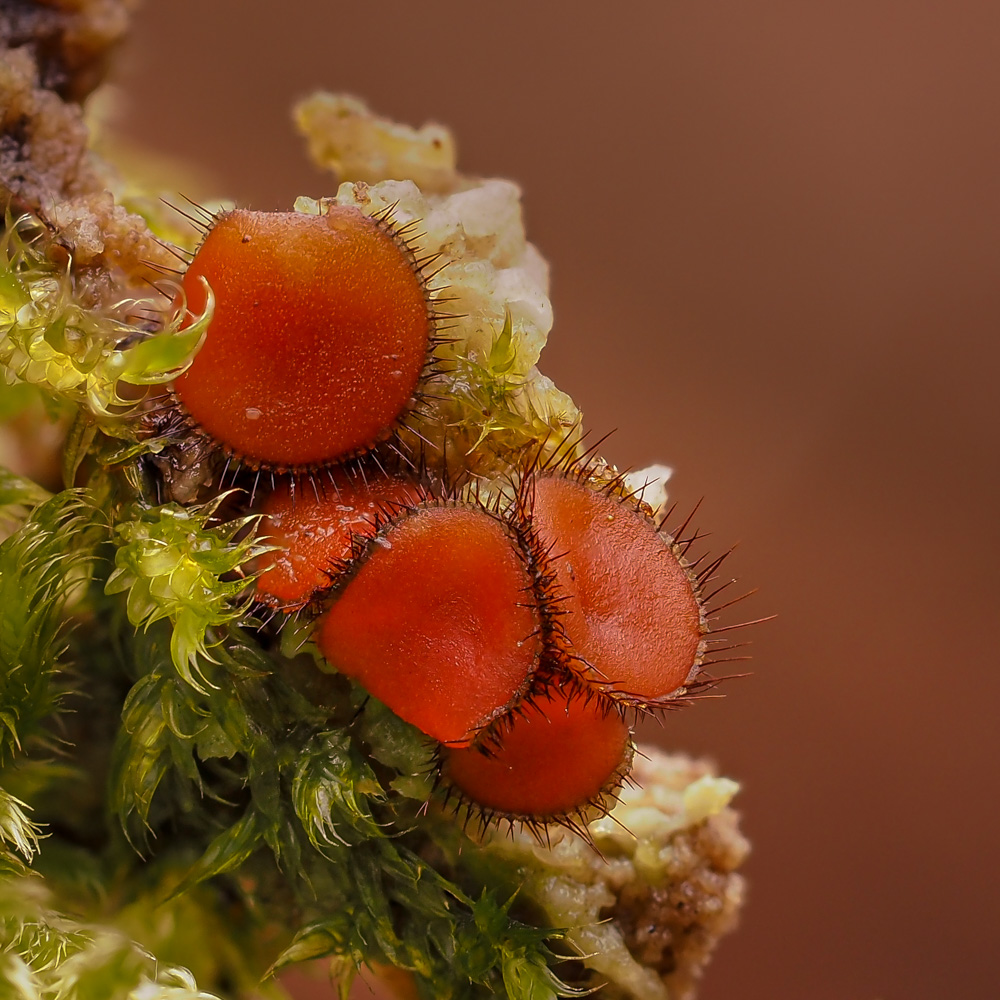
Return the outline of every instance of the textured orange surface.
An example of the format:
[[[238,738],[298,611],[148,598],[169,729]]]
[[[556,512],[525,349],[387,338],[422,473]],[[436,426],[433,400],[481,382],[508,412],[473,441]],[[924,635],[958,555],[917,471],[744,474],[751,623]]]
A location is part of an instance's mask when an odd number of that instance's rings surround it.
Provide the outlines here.
[[[681,565],[671,547],[648,519],[618,498],[561,475],[541,475],[534,480],[533,526],[544,548],[550,549],[562,601],[560,622],[572,646],[573,664],[588,679],[607,684],[615,694],[646,703],[665,698],[686,682],[701,654],[701,609],[687,570]]]
[[[461,744],[469,741],[476,730],[510,705],[534,668],[541,649],[536,612],[524,604],[532,581],[504,528],[496,519],[477,508],[427,507],[405,519],[374,541],[366,561],[336,601],[319,629],[319,645],[327,659],[402,717],[441,742]]]
[[[261,509],[265,515],[259,532],[278,548],[259,558],[257,588],[262,596],[288,608],[305,605],[314,593],[330,584],[330,574],[352,553],[352,535],[370,535],[378,517],[398,510],[399,506],[418,502],[420,491],[415,485],[396,478],[378,477],[364,483],[338,476],[334,485],[320,480],[318,494],[307,484],[299,484],[293,493],[285,481],[266,497]]]
[[[247,459],[281,467],[322,463],[362,452],[385,437],[412,398],[427,356],[430,322],[424,288],[407,255],[377,223],[353,207],[333,206],[327,216],[235,210],[218,218],[182,279],[191,310],[198,313],[205,305],[204,277],[215,294],[215,311],[205,343],[189,370],[173,384],[186,409],[208,434]]]

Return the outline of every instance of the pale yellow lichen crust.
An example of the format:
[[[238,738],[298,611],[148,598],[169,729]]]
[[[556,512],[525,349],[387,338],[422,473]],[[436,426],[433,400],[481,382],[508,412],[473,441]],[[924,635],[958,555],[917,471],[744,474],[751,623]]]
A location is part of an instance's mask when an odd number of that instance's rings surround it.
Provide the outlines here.
[[[738,789],[736,782],[716,776],[708,764],[642,747],[632,774],[633,787],[626,787],[612,813],[591,823],[588,830],[597,849],[580,837],[562,828],[552,830],[549,843],[542,844],[527,831],[489,833],[483,849],[518,867],[522,898],[540,909],[549,924],[568,928],[567,939],[596,983],[604,983],[598,997],[637,1000],[684,1000],[693,996],[699,976],[720,938],[733,928],[744,897],[744,879],[736,872],[750,850],[738,827],[738,817],[729,804]],[[564,974],[574,977],[572,962]]]
[[[449,129],[435,123],[428,123],[418,129],[373,115],[364,102],[351,96],[317,93],[299,103],[294,110],[295,121],[307,139],[310,156],[320,166],[334,172],[343,181],[361,181],[372,184],[387,179],[408,178],[426,192],[448,193],[460,183],[456,167],[456,146]]]

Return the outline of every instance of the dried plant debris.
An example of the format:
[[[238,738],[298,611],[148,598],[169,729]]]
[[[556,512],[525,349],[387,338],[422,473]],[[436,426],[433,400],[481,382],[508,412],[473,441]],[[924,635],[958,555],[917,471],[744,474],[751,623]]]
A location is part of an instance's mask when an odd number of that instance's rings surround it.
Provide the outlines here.
[[[667,507],[665,468],[622,476],[584,431],[580,411],[536,366],[552,324],[546,262],[526,239],[516,185],[461,175],[451,135],[438,125],[415,130],[378,118],[356,99],[315,94],[295,112],[314,158],[342,181],[331,198],[297,200],[293,212],[268,214],[190,205],[191,228],[168,228],[161,213],[132,214],[112,196],[112,172],[91,153],[81,106],[126,24],[129,2],[14,3],[0,9],[0,194],[8,205],[0,245],[0,902],[1,975],[18,997],[87,995],[174,999],[245,995],[292,963],[326,956],[345,991],[360,966],[389,970],[422,998],[567,996],[683,1000],[740,908],[745,844],[729,804],[738,787],[701,764],[634,746],[631,727],[640,715],[697,700],[721,651],[712,603],[722,559],[689,551],[701,535]],[[617,629],[644,652],[641,682],[622,673],[603,628]],[[388,266],[408,291],[407,368],[394,344],[400,296],[383,294]],[[620,534],[655,553],[664,571],[616,555]],[[368,246],[323,270],[330,233]],[[323,345],[351,327],[348,355],[378,354],[356,369]],[[552,512],[567,505],[597,511],[563,531]],[[343,414],[325,407],[333,386],[342,392]],[[262,283],[276,292],[260,325]],[[312,234],[289,254],[290,228]],[[618,583],[607,595],[594,581],[610,572]],[[663,626],[682,607],[682,627]]]
[[[166,265],[173,258],[153,237],[140,217],[118,204],[108,188],[114,185],[113,173],[91,153],[82,101],[100,81],[113,47],[123,38],[135,0],[62,0],[47,4],[34,0],[5,0],[0,7],[0,205],[14,216],[31,212],[55,236],[53,254],[62,265],[72,258],[73,267],[82,275],[77,296],[90,299],[120,295],[122,274],[141,270],[143,259]]]
[[[131,11],[136,7],[136,0],[56,0],[52,3],[33,0],[5,0],[0,13],[0,46],[6,49],[25,49],[33,55],[38,67],[39,84],[43,89],[52,91],[65,101],[82,101],[103,78],[113,48],[124,37]]]
[[[295,109],[295,121],[307,139],[309,152],[317,166],[331,170],[343,181],[359,181],[371,184],[394,178],[408,178],[424,191],[442,194],[455,189],[464,181],[457,170],[457,152],[453,135],[441,125],[429,123],[417,129],[373,115],[364,102],[354,97],[317,92],[299,103]]]

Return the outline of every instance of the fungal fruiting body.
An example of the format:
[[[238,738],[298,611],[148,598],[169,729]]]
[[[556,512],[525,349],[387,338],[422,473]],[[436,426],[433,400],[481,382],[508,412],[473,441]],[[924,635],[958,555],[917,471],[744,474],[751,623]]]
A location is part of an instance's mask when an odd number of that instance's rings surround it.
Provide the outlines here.
[[[506,523],[476,504],[441,503],[415,507],[389,522],[371,538],[365,552],[319,626],[318,643],[325,657],[341,672],[354,679],[404,719],[443,744],[466,746],[481,728],[516,703],[537,666],[543,651],[540,614],[529,598],[534,579]]]
[[[696,674],[704,655],[707,627],[697,579],[673,538],[659,530],[645,511],[620,495],[615,489],[562,470],[534,472],[525,477],[518,503],[540,546],[547,552],[560,612],[560,633],[565,641],[566,662],[583,681],[623,704],[648,707],[667,704]]]
[[[698,578],[675,540],[654,523],[646,507],[625,495],[619,479],[598,479],[573,461],[527,467],[511,509],[503,514],[470,499],[434,499],[424,488],[393,475],[351,476],[337,466],[385,441],[419,402],[423,381],[434,370],[435,314],[420,260],[387,218],[335,203],[318,214],[233,211],[216,216],[182,281],[191,311],[204,309],[209,287],[216,305],[204,346],[171,390],[187,422],[240,464],[292,474],[274,484],[260,506],[263,530],[275,547],[256,562],[258,598],[280,610],[323,609],[315,632],[320,651],[330,664],[438,744],[439,781],[471,811],[534,827],[560,822],[580,830],[579,818],[614,794],[631,761],[631,737],[622,712],[678,704],[698,680],[708,631]],[[330,485],[312,474],[323,466]]]
[[[182,280],[188,307],[195,315],[205,308],[208,285],[216,303],[205,341],[187,371],[173,382],[173,393],[190,422],[229,455],[254,468],[307,469],[343,461],[368,450],[391,435],[418,396],[434,345],[435,319],[423,266],[405,240],[405,229],[395,229],[385,213],[372,217],[351,206],[330,205],[322,215],[236,210],[216,215]]]
[[[274,549],[257,559],[257,595],[264,602],[288,611],[302,608],[320,591],[330,586],[336,573],[352,556],[354,537],[369,534],[380,518],[418,502],[424,494],[416,484],[398,477],[379,476],[366,480],[333,473],[315,489],[295,488],[294,480],[282,480],[263,500],[260,534],[268,536]]]
[[[574,818],[584,822],[592,809],[607,811],[607,804],[628,773],[632,757],[631,733],[619,714],[570,686],[551,688],[527,700],[523,708],[499,721],[480,745],[458,749],[443,747],[440,757],[440,781],[450,795],[458,799],[472,815],[478,815],[485,821],[496,818],[538,829],[551,822],[574,826]]]

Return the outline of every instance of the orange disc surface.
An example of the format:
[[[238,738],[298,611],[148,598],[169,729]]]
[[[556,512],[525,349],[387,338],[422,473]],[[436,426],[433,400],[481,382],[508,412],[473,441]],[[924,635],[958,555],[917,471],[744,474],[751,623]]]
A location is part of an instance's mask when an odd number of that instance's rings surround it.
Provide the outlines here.
[[[646,517],[619,498],[563,475],[542,475],[533,480],[532,524],[543,547],[551,547],[552,564],[560,596],[560,622],[586,679],[606,685],[609,693],[624,700],[647,704],[665,699],[688,681],[703,652],[703,626],[701,608],[691,577],[668,539],[661,535]]]
[[[391,476],[374,478],[367,483],[352,481],[341,475],[331,484],[321,481],[318,495],[308,486],[299,485],[292,493],[287,482],[283,482],[263,501],[260,536],[269,536],[266,542],[279,547],[257,559],[257,590],[264,600],[290,610],[304,606],[317,592],[331,585],[331,572],[352,556],[352,536],[372,534],[378,517],[397,513],[400,507],[417,503],[422,496],[419,486]]]
[[[368,556],[328,612],[319,630],[319,645],[325,657],[341,672],[353,678],[405,720],[443,743],[465,745],[476,731],[515,702],[542,653],[538,615],[531,601],[531,578],[512,539],[498,520],[477,507],[443,506],[422,508],[404,517],[372,542]]]
[[[512,818],[544,820],[572,814],[598,799],[630,759],[630,734],[627,725],[617,714],[604,712],[597,701],[578,696],[569,699],[561,692],[555,691],[533,698],[532,703],[501,729],[497,748],[487,757],[475,747],[443,750],[443,778],[469,801],[484,810]]]
[[[197,313],[205,307],[204,277],[215,295],[215,309],[204,344],[189,369],[174,382],[174,391],[192,418],[210,436],[246,460],[281,468],[329,463],[353,456],[385,438],[412,399],[427,358],[431,323],[424,285],[406,252],[376,221],[350,206],[331,206],[329,214],[271,213],[236,210],[218,217],[182,279],[190,310]]]

